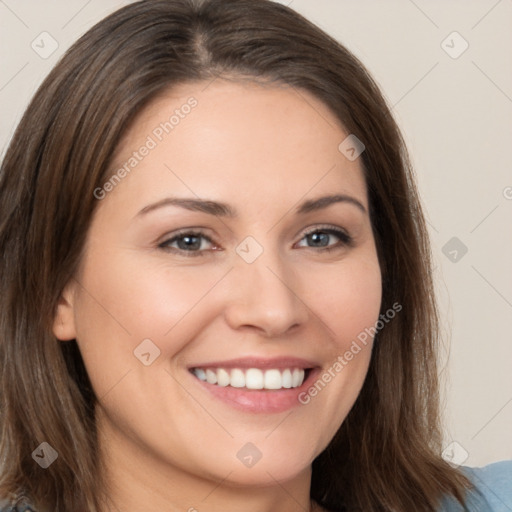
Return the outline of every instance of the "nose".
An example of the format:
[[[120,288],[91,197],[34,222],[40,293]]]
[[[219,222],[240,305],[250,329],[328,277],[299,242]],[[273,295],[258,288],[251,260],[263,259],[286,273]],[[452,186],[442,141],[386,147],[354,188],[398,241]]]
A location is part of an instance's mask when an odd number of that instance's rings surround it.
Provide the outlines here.
[[[230,327],[236,330],[252,328],[259,331],[262,335],[270,338],[285,335],[294,328],[304,324],[309,316],[309,310],[301,295],[301,278],[277,257],[272,255],[266,250],[256,261],[249,263],[238,257],[230,277],[231,290],[229,302],[225,310],[225,318]]]

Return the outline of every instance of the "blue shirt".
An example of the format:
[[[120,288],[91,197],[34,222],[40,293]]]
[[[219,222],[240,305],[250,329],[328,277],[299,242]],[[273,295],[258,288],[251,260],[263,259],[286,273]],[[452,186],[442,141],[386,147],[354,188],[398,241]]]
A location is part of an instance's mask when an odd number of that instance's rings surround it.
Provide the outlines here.
[[[466,498],[466,506],[468,512],[512,512],[512,460],[504,461],[493,463],[481,468],[460,467],[476,487],[467,493]],[[454,498],[444,500],[440,512],[466,512],[466,511]]]
[[[443,502],[439,512],[512,512],[512,460],[507,460],[488,465],[481,468],[460,467],[470,479],[476,488],[467,492],[466,499],[466,508],[462,507],[457,501],[452,498],[446,499]],[[26,507],[13,508],[4,502],[0,501],[0,512],[31,512],[33,509]]]

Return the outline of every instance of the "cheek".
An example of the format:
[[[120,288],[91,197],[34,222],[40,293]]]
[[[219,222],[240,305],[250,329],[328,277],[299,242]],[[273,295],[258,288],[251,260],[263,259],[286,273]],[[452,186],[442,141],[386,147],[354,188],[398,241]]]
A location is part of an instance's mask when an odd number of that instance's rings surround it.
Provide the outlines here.
[[[320,268],[315,272],[308,271],[308,277],[304,285],[304,291],[315,310],[321,317],[333,338],[333,347],[338,354],[346,349],[352,340],[356,339],[359,334],[375,324],[378,318],[381,304],[381,276],[380,269],[376,256],[370,255],[367,259],[360,258],[348,259],[339,265],[333,266],[329,269]]]
[[[316,377],[312,385],[299,396],[299,400],[311,416],[324,426],[318,446],[318,450],[323,449],[332,438],[356,401],[366,376],[372,350],[374,330],[379,317],[381,301],[381,275],[377,257],[372,254],[366,259],[348,259],[328,273],[323,269],[309,274],[308,289],[317,291],[307,299],[313,304],[331,337],[329,349],[329,362]],[[320,277],[327,284],[323,287],[313,287],[311,283],[320,281]]]
[[[90,252],[79,280],[81,286],[76,300],[75,317],[77,328],[77,339],[87,366],[100,380],[107,380],[107,384],[136,363],[135,367],[141,363],[135,359],[134,351],[145,339],[150,339],[162,356],[155,364],[179,352],[194,333],[193,329],[199,329],[209,321],[209,314],[213,314],[213,309],[203,306],[209,302],[203,300],[225,273],[224,269],[200,266],[185,268],[163,266],[161,262],[143,262],[130,256],[117,253],[115,257],[109,257],[109,252],[99,250]]]

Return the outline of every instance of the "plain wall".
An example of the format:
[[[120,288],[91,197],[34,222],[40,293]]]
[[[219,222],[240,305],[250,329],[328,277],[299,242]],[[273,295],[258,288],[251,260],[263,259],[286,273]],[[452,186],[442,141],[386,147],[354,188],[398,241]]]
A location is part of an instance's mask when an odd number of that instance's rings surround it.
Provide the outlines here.
[[[342,42],[362,60],[380,85],[402,130],[416,168],[418,182],[429,224],[436,266],[436,277],[444,330],[445,348],[442,369],[444,387],[445,446],[455,448],[455,461],[475,467],[512,456],[512,128],[512,4],[510,0],[451,1],[433,0],[282,0]],[[26,106],[39,84],[66,49],[91,26],[117,8],[131,2],[110,0],[4,0],[0,4],[0,151],[2,155]],[[59,46],[49,57],[53,44]]]

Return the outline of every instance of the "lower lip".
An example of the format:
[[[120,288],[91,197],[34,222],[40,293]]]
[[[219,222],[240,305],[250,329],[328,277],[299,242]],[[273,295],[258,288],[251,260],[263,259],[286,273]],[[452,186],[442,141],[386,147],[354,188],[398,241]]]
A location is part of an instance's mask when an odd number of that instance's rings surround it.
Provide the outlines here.
[[[236,409],[246,412],[259,413],[276,413],[283,412],[297,406],[302,405],[299,399],[299,395],[309,388],[315,377],[319,372],[319,368],[310,370],[308,377],[304,381],[301,386],[295,388],[275,390],[249,390],[245,388],[237,388],[230,386],[221,386],[208,383],[199,379],[192,374],[191,377],[204,389],[216,398]]]

